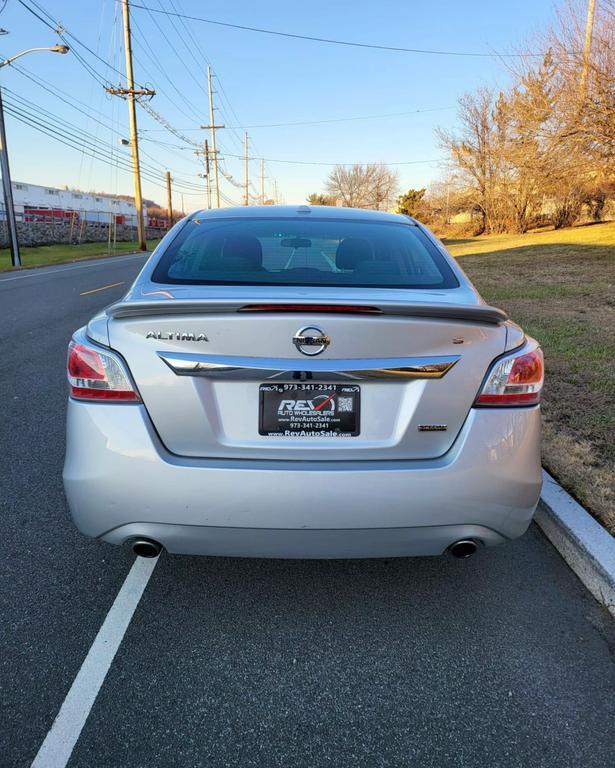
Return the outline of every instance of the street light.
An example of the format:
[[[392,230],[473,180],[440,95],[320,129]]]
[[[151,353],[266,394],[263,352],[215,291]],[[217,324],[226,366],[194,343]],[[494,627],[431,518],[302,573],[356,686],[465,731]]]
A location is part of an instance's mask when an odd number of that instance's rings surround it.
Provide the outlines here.
[[[14,206],[12,192],[6,137],[2,93],[0,87],[0,169],[2,176],[2,180],[8,237],[11,254],[12,266],[21,266]],[[45,51],[65,54],[69,52],[69,47],[65,45],[56,45],[48,47],[38,47],[27,49],[11,57],[0,61],[0,68],[9,65],[17,59],[32,52]]]

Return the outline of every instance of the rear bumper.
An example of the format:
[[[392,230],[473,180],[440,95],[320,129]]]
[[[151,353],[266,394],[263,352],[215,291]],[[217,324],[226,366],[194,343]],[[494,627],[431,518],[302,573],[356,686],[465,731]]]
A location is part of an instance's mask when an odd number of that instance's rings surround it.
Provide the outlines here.
[[[144,536],[155,539],[173,553],[274,557],[367,557],[441,554],[455,540],[470,537],[490,546],[518,536],[528,528],[539,497],[542,479],[540,460],[540,414],[538,408],[472,410],[455,443],[445,456],[431,461],[387,461],[319,462],[190,459],[169,454],[160,442],[143,407],[85,403],[70,400],[64,482],[72,517],[82,533],[119,544],[131,538]]]

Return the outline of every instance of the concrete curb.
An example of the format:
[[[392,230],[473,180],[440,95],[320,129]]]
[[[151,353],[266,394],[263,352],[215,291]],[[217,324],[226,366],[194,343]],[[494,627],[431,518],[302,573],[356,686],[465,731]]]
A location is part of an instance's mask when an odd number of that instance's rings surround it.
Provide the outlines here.
[[[536,522],[567,563],[595,598],[615,617],[615,539],[543,469],[543,486],[540,503],[534,518]]]

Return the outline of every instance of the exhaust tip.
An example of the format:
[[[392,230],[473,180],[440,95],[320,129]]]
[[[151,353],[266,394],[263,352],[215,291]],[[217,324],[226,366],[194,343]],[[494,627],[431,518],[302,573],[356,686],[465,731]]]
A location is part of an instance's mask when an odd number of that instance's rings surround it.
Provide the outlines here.
[[[466,559],[472,556],[477,550],[477,544],[474,540],[469,539],[465,540],[460,540],[454,543],[448,548],[448,552],[454,557],[458,559]]]
[[[146,558],[154,558],[158,556],[162,550],[162,546],[158,542],[147,539],[137,539],[132,542],[132,549],[135,555]]]

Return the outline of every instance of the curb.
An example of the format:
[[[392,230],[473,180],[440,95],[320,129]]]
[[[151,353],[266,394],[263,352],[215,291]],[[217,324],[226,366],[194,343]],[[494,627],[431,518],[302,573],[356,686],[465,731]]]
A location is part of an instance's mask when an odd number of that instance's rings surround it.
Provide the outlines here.
[[[615,539],[543,469],[543,487],[541,495],[541,502],[536,510],[535,521],[566,562],[596,599],[615,617]]]

